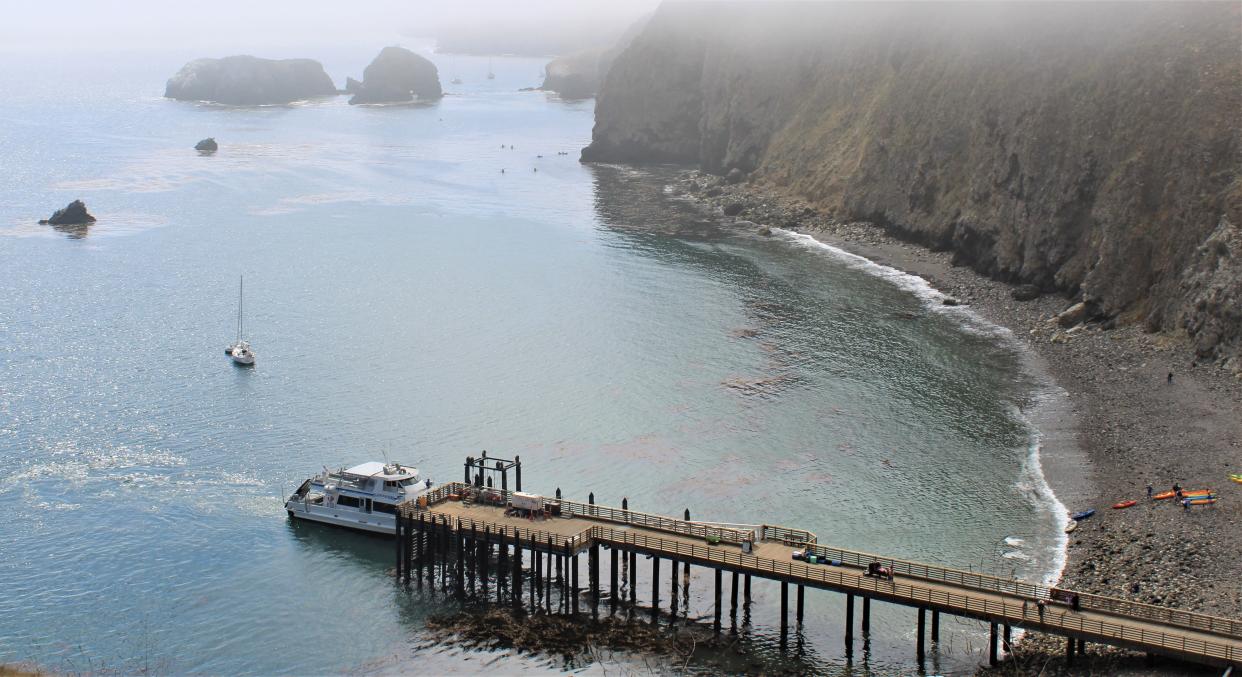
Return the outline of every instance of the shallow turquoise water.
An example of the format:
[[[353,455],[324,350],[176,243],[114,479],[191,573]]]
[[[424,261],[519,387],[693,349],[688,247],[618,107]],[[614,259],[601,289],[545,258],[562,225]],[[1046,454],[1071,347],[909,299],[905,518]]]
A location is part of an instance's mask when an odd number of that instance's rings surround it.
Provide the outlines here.
[[[452,602],[395,591],[388,577],[392,547],[380,540],[287,523],[279,498],[317,468],[388,457],[419,465],[434,480],[458,480],[462,458],[480,450],[523,457],[525,485],[645,510],[737,522],[776,522],[812,529],[825,543],[1039,579],[1055,566],[1056,529],[1029,463],[1034,432],[1022,416],[1034,386],[1010,340],[958,309],[943,309],[912,287],[787,233],[768,239],[722,225],[668,195],[669,172],[579,165],[576,152],[589,140],[593,106],[515,90],[536,83],[540,60],[496,59],[497,80],[482,80],[485,59],[456,59],[465,83],[434,107],[356,108],[339,99],[285,107],[230,109],[162,100],[163,80],[194,54],[161,53],[38,55],[9,53],[0,58],[0,153],[8,180],[0,184],[0,575],[0,662],[32,661],[51,668],[223,673],[473,671],[487,662],[508,672],[594,667],[553,657],[492,655],[428,641],[421,622]],[[782,654],[775,639],[777,586],[757,583],[750,661],[830,673],[844,664],[838,596],[810,591],[801,648]],[[912,670],[914,611],[880,606],[866,660],[880,674]],[[220,351],[233,335],[237,277],[246,275],[249,335],[260,359],[254,370],[234,369]],[[983,641],[974,623],[946,631],[940,667],[967,670]],[[87,230],[58,231],[34,222],[79,196],[101,220]],[[336,80],[361,72],[373,49],[299,51],[322,59]],[[691,615],[710,613],[710,580],[699,572],[692,584]],[[220,153],[200,158],[191,146],[206,135],[220,140]]]

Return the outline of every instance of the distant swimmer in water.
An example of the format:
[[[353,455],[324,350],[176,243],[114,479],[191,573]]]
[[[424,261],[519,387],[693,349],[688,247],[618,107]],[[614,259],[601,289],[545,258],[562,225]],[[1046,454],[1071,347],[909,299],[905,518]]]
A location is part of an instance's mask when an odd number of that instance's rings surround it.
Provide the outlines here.
[[[893,467],[893,466],[892,462],[888,459],[883,459],[881,463],[884,467]]]
[[[505,173],[505,169],[503,167],[500,171],[502,174]]]

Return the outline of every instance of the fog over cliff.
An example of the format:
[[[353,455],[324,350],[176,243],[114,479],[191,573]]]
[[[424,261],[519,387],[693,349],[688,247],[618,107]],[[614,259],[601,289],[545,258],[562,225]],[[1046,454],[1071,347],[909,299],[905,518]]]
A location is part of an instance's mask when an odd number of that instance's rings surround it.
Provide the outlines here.
[[[1187,330],[1204,358],[1238,353],[1242,331],[1242,209],[1240,121],[1242,106],[1242,6],[1234,3],[679,3],[662,5],[646,28],[613,63],[599,95],[593,140],[582,156],[589,161],[694,163],[716,173],[739,167],[756,182],[802,197],[842,219],[869,219],[906,238],[953,251],[959,261],[1000,279],[1027,282],[1087,300],[1102,316],[1143,323],[1151,329]]]

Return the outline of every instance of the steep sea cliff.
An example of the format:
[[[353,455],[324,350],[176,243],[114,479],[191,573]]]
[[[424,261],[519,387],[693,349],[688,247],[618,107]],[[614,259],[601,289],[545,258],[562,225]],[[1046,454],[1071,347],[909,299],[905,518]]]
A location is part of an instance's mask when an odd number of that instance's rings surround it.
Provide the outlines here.
[[[1231,358],[1242,350],[1242,144],[1239,140],[1242,104],[1242,9],[1236,3],[820,4],[665,4],[611,67],[599,96],[592,144],[582,153],[584,161],[692,163],[720,175],[736,168],[756,184],[795,196],[842,220],[870,220],[902,238],[954,252],[954,261],[1004,281],[1028,283],[1086,301],[1096,316],[1191,335],[1198,358]]]

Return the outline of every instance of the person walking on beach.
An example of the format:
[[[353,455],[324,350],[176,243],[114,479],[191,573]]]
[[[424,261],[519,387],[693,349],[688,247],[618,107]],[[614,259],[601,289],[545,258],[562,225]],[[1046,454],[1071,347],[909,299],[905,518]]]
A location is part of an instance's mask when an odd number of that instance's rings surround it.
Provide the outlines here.
[[[1150,482],[1146,486],[1147,499],[1151,499],[1153,495],[1153,486]]]
[[[1174,373],[1170,371],[1167,376],[1167,381],[1168,385],[1173,383]]]

